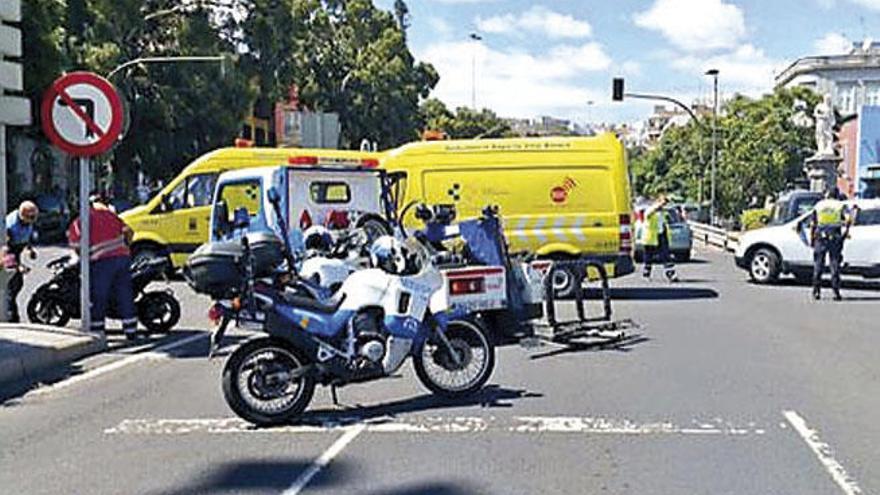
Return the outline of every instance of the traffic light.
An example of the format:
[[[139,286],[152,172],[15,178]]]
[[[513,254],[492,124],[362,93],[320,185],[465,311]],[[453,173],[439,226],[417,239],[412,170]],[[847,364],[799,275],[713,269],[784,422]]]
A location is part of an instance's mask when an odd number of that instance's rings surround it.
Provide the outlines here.
[[[624,78],[613,78],[612,93],[612,101],[624,101]]]

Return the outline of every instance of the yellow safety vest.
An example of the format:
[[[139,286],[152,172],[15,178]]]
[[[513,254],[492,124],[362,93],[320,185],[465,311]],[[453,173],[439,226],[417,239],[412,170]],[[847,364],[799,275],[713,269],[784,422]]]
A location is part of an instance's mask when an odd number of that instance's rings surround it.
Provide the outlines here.
[[[834,200],[821,200],[815,207],[817,215],[817,225],[820,227],[838,227],[841,225],[844,206],[842,202]]]
[[[660,228],[659,215],[664,213],[658,210],[658,211],[646,216],[643,229],[642,230],[642,244],[645,246],[650,246],[654,247],[659,245]]]

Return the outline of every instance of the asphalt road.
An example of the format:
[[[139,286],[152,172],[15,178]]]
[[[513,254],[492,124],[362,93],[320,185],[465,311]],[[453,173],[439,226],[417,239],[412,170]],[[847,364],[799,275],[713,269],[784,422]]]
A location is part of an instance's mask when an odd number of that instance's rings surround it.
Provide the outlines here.
[[[810,301],[808,288],[788,283],[766,288],[749,284],[727,254],[701,252],[696,262],[679,267],[684,282],[674,285],[632,277],[614,282],[616,317],[635,319],[643,328],[619,346],[499,348],[496,370],[486,390],[469,400],[451,404],[425,394],[408,365],[397,378],[341,389],[339,398],[352,408],[334,409],[325,390],[318,390],[305,425],[257,431],[238,421],[224,403],[219,385],[223,359],[206,360],[207,339],[195,331],[204,326],[205,301],[175,286],[187,304],[181,333],[79,363],[71,372],[80,374],[6,401],[0,409],[0,493],[128,493],[169,494],[212,493],[522,494],[545,493],[636,494],[880,494],[880,362],[876,358],[880,340],[880,284],[849,284],[844,303]]]

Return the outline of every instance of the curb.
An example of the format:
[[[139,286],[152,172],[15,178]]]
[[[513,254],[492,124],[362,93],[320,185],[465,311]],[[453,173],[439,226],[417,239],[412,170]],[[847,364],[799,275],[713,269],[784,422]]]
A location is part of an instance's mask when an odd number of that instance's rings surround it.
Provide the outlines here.
[[[51,372],[58,370],[83,357],[100,352],[105,349],[105,342],[98,337],[67,329],[37,325],[0,324],[0,340],[5,340],[0,351],[0,387],[24,380],[34,380]],[[13,338],[8,340],[10,333]]]

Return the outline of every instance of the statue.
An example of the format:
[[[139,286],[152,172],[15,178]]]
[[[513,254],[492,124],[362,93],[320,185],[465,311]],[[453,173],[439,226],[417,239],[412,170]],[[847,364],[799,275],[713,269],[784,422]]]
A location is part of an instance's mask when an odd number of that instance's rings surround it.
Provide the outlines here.
[[[815,134],[817,150],[816,156],[835,156],[834,142],[833,138],[834,128],[836,122],[832,103],[830,95],[825,95],[822,102],[816,105],[813,115],[815,120]]]

